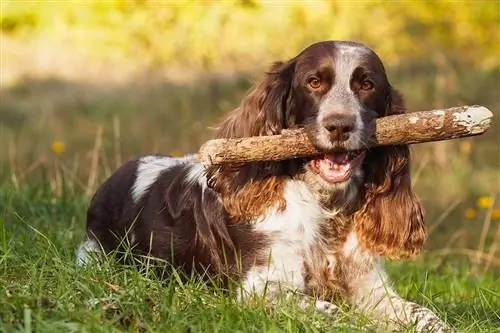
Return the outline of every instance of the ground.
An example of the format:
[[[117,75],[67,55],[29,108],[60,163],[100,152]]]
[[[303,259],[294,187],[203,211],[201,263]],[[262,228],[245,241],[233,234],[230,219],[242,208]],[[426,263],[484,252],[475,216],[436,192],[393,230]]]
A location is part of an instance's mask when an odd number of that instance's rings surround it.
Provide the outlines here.
[[[250,304],[241,305],[222,293],[195,282],[183,283],[174,278],[162,280],[149,271],[120,266],[111,261],[83,268],[75,265],[75,249],[82,236],[85,210],[89,197],[66,190],[58,197],[54,197],[46,186],[33,184],[16,187],[5,181],[0,188],[0,302],[1,332],[112,332],[116,331],[173,332],[361,332],[360,326],[370,324],[367,320],[346,310],[338,318],[330,319],[318,313],[299,311],[293,303],[283,303],[273,309],[267,308],[257,301]],[[500,277],[495,267],[487,268],[457,255],[439,256],[428,253],[410,262],[388,262],[387,266],[396,288],[401,295],[431,308],[462,332],[500,332]]]

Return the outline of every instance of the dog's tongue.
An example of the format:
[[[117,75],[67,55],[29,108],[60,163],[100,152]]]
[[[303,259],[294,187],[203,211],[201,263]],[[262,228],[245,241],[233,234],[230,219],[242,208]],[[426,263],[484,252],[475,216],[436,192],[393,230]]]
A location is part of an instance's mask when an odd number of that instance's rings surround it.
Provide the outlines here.
[[[324,155],[315,159],[313,162],[316,169],[322,176],[326,180],[330,182],[342,182],[346,180],[350,177],[352,170],[352,166],[348,158],[347,153],[334,153],[332,154]]]
[[[335,153],[328,155],[324,155],[323,158],[324,159],[328,162],[334,165],[343,164],[349,163],[348,162],[348,155],[349,154],[341,152],[343,153]]]

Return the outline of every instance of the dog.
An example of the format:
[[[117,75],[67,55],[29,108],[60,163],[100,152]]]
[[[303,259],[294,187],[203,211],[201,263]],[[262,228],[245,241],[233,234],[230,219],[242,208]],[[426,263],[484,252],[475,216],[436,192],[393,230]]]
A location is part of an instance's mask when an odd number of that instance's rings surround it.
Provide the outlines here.
[[[252,295],[263,295],[270,303],[281,294],[298,295],[299,303],[332,314],[339,310],[334,300],[340,299],[375,318],[385,318],[394,323],[416,326],[416,332],[455,332],[430,309],[399,297],[393,289],[380,258],[403,259],[418,255],[427,237],[423,208],[411,185],[409,146],[401,145],[368,148],[368,142],[373,133],[373,122],[376,118],[405,113],[403,98],[390,84],[382,61],[374,51],[360,43],[348,41],[323,41],[310,45],[293,58],[273,63],[262,79],[252,87],[239,106],[224,117],[216,127],[215,138],[236,138],[278,134],[284,130],[303,127],[320,154],[312,157],[277,161],[260,161],[230,166],[202,166],[192,154],[177,158],[161,155],[148,155],[128,161],[104,182],[93,196],[87,214],[86,235],[78,249],[77,262],[83,266],[94,252],[104,254],[121,249],[125,238],[133,249],[133,253],[162,259],[186,274],[203,274],[209,277],[228,276],[242,284],[236,295],[240,300]]]

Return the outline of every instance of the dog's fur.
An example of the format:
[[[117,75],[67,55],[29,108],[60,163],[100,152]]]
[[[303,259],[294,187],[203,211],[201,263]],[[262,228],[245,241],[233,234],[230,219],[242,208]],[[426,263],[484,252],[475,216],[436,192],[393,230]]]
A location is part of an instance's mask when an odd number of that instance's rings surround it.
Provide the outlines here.
[[[333,182],[324,178],[315,166],[315,157],[274,162],[255,162],[237,166],[204,168],[190,156],[176,158],[154,155],[130,161],[117,170],[97,191],[88,210],[86,238],[79,248],[78,263],[85,263],[90,252],[109,252],[120,248],[120,238],[126,238],[136,253],[164,259],[186,273],[203,272],[211,277],[226,275],[242,282],[241,298],[251,293],[264,294],[271,301],[280,292],[302,294],[301,304],[315,304],[318,309],[335,312],[336,306],[330,301],[340,297],[358,309],[382,318],[405,324],[416,323],[418,333],[430,328],[434,332],[448,332],[448,326],[428,309],[401,298],[391,288],[380,257],[405,258],[419,254],[426,238],[422,207],[411,187],[409,147],[405,145],[381,147],[367,150],[365,145],[373,130],[372,119],[405,112],[401,95],[390,85],[382,61],[370,48],[355,42],[326,41],[313,44],[289,61],[274,63],[264,78],[218,126],[216,138],[230,138],[277,134],[288,128],[305,127],[313,143],[324,153],[347,150],[362,151],[347,180]]]

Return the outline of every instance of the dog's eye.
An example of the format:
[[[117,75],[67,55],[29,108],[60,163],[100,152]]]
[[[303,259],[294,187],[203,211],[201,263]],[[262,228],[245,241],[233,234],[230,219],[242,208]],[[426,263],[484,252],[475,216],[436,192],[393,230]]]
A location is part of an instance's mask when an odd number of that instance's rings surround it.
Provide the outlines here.
[[[366,79],[361,82],[361,86],[360,89],[363,90],[370,90],[374,88],[374,84],[371,80],[367,79]]]
[[[316,77],[312,77],[308,79],[307,83],[310,89],[316,90],[320,88],[321,86],[321,82],[319,78]]]

